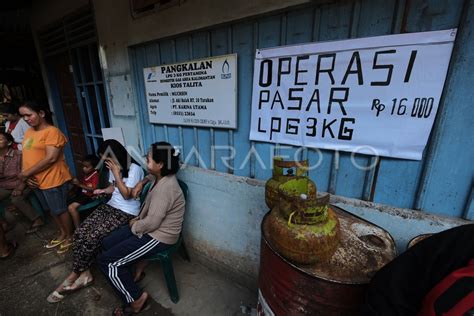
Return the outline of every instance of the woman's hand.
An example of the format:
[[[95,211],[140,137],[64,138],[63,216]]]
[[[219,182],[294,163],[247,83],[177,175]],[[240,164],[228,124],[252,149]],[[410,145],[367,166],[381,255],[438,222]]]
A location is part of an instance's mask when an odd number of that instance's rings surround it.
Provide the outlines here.
[[[39,186],[39,185],[36,179],[34,178],[27,178],[25,182],[26,182],[26,183],[29,187],[35,189],[33,188],[38,188]]]
[[[112,172],[115,178],[120,178],[120,174],[121,166],[111,159],[109,158],[108,157],[105,161],[105,164],[108,169]]]
[[[95,189],[93,192],[94,195],[98,195],[105,194],[105,191],[102,189]]]
[[[143,181],[139,181],[132,190],[131,192],[132,196],[133,199],[137,199],[140,195],[143,189],[144,183]]]
[[[140,218],[136,217],[132,219],[129,221],[129,227],[132,227],[135,222]]]
[[[24,182],[26,181],[28,177],[24,172],[20,172],[17,176],[17,177],[20,181]]]

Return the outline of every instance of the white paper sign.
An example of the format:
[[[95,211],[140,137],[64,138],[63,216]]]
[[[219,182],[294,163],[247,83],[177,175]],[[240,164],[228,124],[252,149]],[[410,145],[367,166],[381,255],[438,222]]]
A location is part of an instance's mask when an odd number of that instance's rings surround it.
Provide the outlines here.
[[[144,69],[145,88],[150,122],[164,124],[200,126],[219,128],[235,129],[237,125],[237,54],[221,56],[189,61],[180,63],[163,65]]]
[[[103,140],[115,139],[116,140],[121,144],[124,146],[126,146],[122,128],[120,127],[112,127],[108,128],[103,128],[101,129],[103,138]]]
[[[440,31],[405,34],[317,43],[260,50],[256,52],[254,72],[250,140],[353,152],[365,154],[420,160],[431,130],[438,107],[456,34],[456,29]]]

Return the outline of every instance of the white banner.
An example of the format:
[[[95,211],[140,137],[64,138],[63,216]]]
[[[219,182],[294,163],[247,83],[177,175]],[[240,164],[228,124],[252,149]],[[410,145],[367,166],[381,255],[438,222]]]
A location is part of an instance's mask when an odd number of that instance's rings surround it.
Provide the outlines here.
[[[434,122],[446,76],[457,29],[439,31],[394,35],[299,45],[257,50],[254,71],[250,140],[287,144],[315,148],[338,150],[407,159],[420,160]]]
[[[199,126],[234,129],[237,127],[237,54],[227,55],[158,66],[143,69],[147,103],[150,123]]]

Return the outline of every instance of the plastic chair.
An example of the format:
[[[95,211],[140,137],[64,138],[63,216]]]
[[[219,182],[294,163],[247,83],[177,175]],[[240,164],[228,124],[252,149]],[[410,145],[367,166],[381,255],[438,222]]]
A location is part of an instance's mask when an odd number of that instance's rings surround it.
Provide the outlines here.
[[[177,287],[171,256],[175,251],[181,250],[181,254],[185,260],[190,261],[190,259],[184,244],[184,242],[181,231],[178,241],[173,245],[167,249],[154,255],[153,257],[147,258],[147,260],[152,261],[160,261],[162,266],[170,298],[173,303],[177,303],[179,300],[179,295]],[[187,199],[188,191],[188,187],[183,181],[179,180],[178,181],[183,193],[185,200]],[[141,195],[141,199],[143,202],[145,198],[152,183],[148,183],[147,191],[145,192],[145,196]],[[145,187],[142,192],[145,191]]]
[[[144,185],[144,186],[141,193],[140,194],[140,203],[142,206],[144,202],[148,193],[149,189],[151,188],[152,182],[149,182]]]

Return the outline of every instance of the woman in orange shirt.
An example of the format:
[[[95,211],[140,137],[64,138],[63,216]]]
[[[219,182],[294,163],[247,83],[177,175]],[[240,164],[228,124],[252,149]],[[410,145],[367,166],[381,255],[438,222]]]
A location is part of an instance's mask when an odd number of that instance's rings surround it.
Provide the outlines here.
[[[33,188],[44,209],[49,209],[60,230],[60,235],[49,241],[45,248],[60,247],[57,253],[63,253],[69,250],[72,243],[72,221],[67,208],[67,195],[69,188],[69,183],[72,178],[64,157],[63,150],[67,140],[64,134],[57,128],[52,125],[51,113],[47,107],[38,104],[34,102],[26,102],[20,106],[19,110],[20,114],[26,122],[31,127],[25,132],[22,144],[23,149],[22,156],[22,171],[18,177]]]

